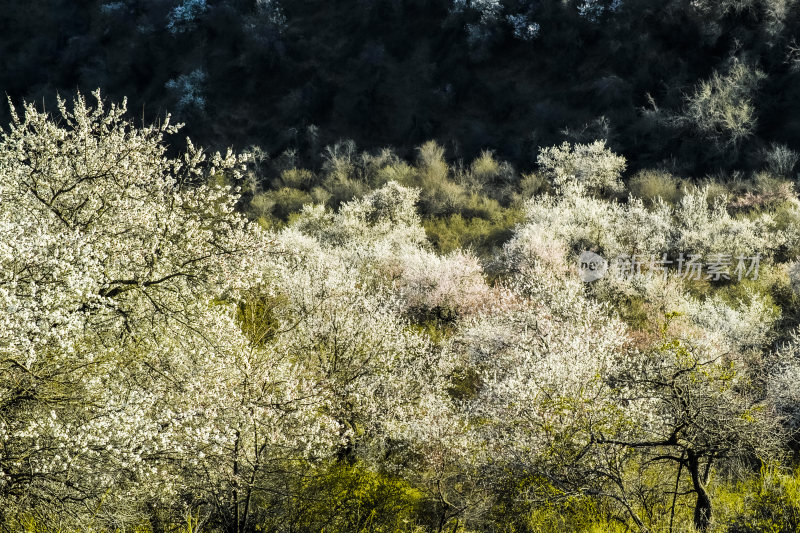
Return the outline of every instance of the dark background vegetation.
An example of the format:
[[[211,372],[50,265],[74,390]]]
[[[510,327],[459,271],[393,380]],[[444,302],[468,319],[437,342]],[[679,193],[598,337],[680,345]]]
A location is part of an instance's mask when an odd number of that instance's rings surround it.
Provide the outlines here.
[[[127,0],[115,2],[51,0],[3,1],[0,11],[0,87],[15,103],[27,98],[53,107],[55,95],[69,96],[101,87],[113,101],[127,95],[131,111],[151,121],[170,111],[187,124],[184,132],[201,144],[212,148],[260,146],[272,157],[293,149],[301,166],[316,168],[323,146],[348,137],[366,151],[391,145],[401,157],[410,157],[414,148],[432,138],[445,148],[448,159],[471,160],[486,148],[523,171],[533,168],[538,148],[562,142],[605,138],[612,149],[628,158],[629,170],[659,166],[680,175],[701,176],[731,169],[758,169],[764,149],[775,142],[800,149],[794,37],[800,29],[800,10],[791,2],[740,0],[704,3],[685,0],[629,0],[592,18],[580,15],[581,0],[503,0],[501,16],[483,21],[479,1],[455,10],[450,0],[287,0],[260,8],[254,0],[210,0],[185,23],[169,28],[170,14],[186,2],[174,0]],[[767,74],[755,91],[755,133],[734,148],[713,150],[683,122],[658,119],[681,113],[695,85],[724,70],[733,59]],[[540,26],[534,39],[516,38],[507,15],[521,15]],[[8,108],[3,106],[0,123],[9,123]],[[779,21],[773,14],[776,5],[783,11]]]

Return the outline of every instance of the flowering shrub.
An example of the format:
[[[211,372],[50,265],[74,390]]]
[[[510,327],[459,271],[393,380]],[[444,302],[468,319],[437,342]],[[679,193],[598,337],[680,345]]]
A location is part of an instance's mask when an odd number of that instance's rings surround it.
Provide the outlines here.
[[[527,224],[517,234],[539,233],[565,242],[572,250],[596,248],[610,258],[631,254],[658,255],[670,248],[672,238],[671,211],[665,204],[659,204],[655,210],[647,210],[640,201],[634,199],[627,204],[604,201],[571,192],[563,197],[546,196],[530,200],[526,205]],[[518,237],[511,240],[510,246],[514,247]]]
[[[400,270],[395,286],[404,302],[411,312],[424,313],[436,312],[441,316],[469,314],[476,311],[489,300],[490,291],[484,280],[482,267],[477,259],[473,255],[459,251],[454,252],[447,256],[441,257],[422,251],[400,257],[397,266]]]
[[[240,383],[284,384],[244,413],[266,424],[312,414],[293,402],[306,386],[289,367],[267,363],[273,355],[249,351],[225,304],[208,307],[213,299],[233,298],[248,288],[251,259],[269,246],[233,207],[238,198],[227,188],[203,184],[207,175],[238,172],[240,160],[230,154],[209,157],[192,147],[179,159],[167,158],[162,138],[178,130],[166,120],[160,125],[137,129],[123,117],[125,105],[106,108],[97,93],[95,108],[79,96],[70,110],[63,101],[59,104],[60,124],[28,104],[0,141],[0,254],[0,308],[4,309],[0,349],[0,398],[4,414],[0,423],[0,499],[13,510],[57,508],[74,498],[95,505],[104,497],[104,511],[115,519],[138,520],[135,506],[145,500],[172,501],[176,494],[172,466],[188,457],[217,456],[237,438],[230,409],[250,393]],[[280,429],[264,439],[283,439],[292,433]],[[69,515],[80,521],[83,515],[68,507]],[[289,410],[288,419],[278,413]]]
[[[620,179],[626,165],[625,159],[613,153],[606,148],[604,141],[596,141],[590,144],[577,144],[573,146],[566,142],[561,145],[542,149],[539,154],[537,161],[542,172],[549,176],[556,188],[560,190],[566,190],[573,187],[593,193],[602,192],[615,192],[623,189]]]
[[[646,257],[660,256],[666,252],[671,257],[693,254],[705,257],[724,256],[733,258],[761,256],[769,258],[792,240],[791,229],[780,230],[773,214],[765,212],[756,215],[735,217],[730,215],[723,200],[719,198],[710,206],[708,187],[686,190],[675,210],[658,198],[649,210],[639,198],[632,198],[625,204],[588,197],[579,190],[568,189],[561,196],[545,196],[531,199],[526,205],[526,224],[516,234],[539,233],[564,242],[572,250],[578,252],[582,249],[597,249],[609,259],[623,256],[640,255]],[[509,244],[516,247],[517,236]]]
[[[467,435],[453,439],[452,449],[460,449],[467,443],[482,443],[466,452],[489,468],[521,468],[531,475],[562,476],[586,458],[578,452],[591,441],[590,426],[597,420],[601,426],[612,411],[602,377],[609,374],[623,354],[627,339],[624,324],[609,317],[603,307],[586,299],[578,285],[556,281],[520,279],[508,288],[508,294],[496,307],[463,321],[448,348],[449,365],[453,370],[449,380],[460,379],[458,416],[464,417]],[[446,419],[435,423],[438,429],[452,423]],[[471,376],[467,382],[458,376]],[[450,391],[456,386],[451,380]]]
[[[753,96],[759,84],[764,77],[764,73],[736,61],[725,73],[715,72],[709,80],[699,83],[694,92],[686,97],[685,112],[677,118],[678,122],[695,129],[702,136],[713,141],[720,148],[736,148],[755,131],[756,123],[755,109],[752,102]]]
[[[717,297],[709,298],[702,302],[692,301],[688,308],[688,314],[696,324],[711,332],[719,334],[726,342],[730,349],[737,352],[760,351],[767,347],[774,338],[774,324],[780,317],[780,312],[762,296],[753,294],[748,302],[740,302],[738,306],[733,307],[723,302]]]

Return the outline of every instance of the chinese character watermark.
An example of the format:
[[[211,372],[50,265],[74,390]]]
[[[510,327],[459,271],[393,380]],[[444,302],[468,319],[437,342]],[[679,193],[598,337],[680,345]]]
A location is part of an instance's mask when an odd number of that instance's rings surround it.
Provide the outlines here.
[[[630,279],[638,276],[661,277],[665,280],[670,273],[685,280],[720,282],[733,280],[758,279],[761,256],[757,254],[753,256],[726,254],[715,254],[705,257],[698,254],[680,254],[676,257],[669,257],[668,254],[646,256],[637,254],[619,256],[609,261],[593,251],[585,251],[579,256],[578,267],[581,279],[586,282],[593,282],[608,275],[622,279]]]

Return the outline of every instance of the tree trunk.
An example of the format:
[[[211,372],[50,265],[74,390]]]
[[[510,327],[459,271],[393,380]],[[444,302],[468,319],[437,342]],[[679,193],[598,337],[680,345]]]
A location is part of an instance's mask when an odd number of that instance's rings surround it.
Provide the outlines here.
[[[700,465],[699,458],[693,451],[689,451],[687,455],[688,461],[688,468],[690,472],[694,490],[697,495],[693,520],[695,529],[704,533],[707,532],[710,526],[712,517],[712,502],[705,486],[705,481],[700,471]]]
[[[233,501],[234,521],[234,529],[235,533],[240,533],[240,519],[239,496],[238,488],[239,486],[239,464],[238,457],[240,434],[238,428],[235,432],[233,466],[233,492],[232,497]]]

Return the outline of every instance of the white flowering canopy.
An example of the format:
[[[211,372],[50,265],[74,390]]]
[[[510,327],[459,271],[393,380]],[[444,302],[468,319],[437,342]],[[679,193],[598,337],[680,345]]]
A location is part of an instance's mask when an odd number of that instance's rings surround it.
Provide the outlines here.
[[[79,95],[71,109],[59,101],[60,121],[26,104],[22,118],[14,113],[11,128],[0,138],[0,311],[0,475],[0,494],[40,509],[66,501],[90,501],[115,487],[105,502],[108,509],[134,501],[125,486],[169,494],[173,485],[164,478],[164,467],[191,452],[213,456],[236,446],[235,421],[245,413],[251,424],[272,429],[259,433],[261,441],[283,448],[297,447],[296,433],[286,428],[318,408],[310,402],[293,402],[310,394],[290,363],[281,364],[281,350],[256,350],[240,330],[228,303],[249,286],[256,262],[272,245],[234,209],[238,196],[227,187],[214,185],[209,176],[236,172],[242,162],[231,154],[208,157],[191,146],[180,159],[167,157],[164,137],[178,131],[167,119],[160,125],[137,128],[124,117],[125,105],[105,107],[98,92],[94,108]],[[304,435],[302,447],[313,448],[318,441]],[[258,396],[241,383],[262,384]],[[339,433],[334,422],[319,438]],[[327,426],[324,418],[300,427]]]
[[[595,141],[589,144],[577,144],[573,146],[566,142],[559,146],[548,147],[541,150],[537,160],[542,171],[552,179],[553,183],[558,190],[565,191],[574,188],[591,192],[607,191],[611,192],[622,191],[624,187],[621,182],[621,176],[626,166],[625,158],[615,154],[606,147],[604,141]]]

